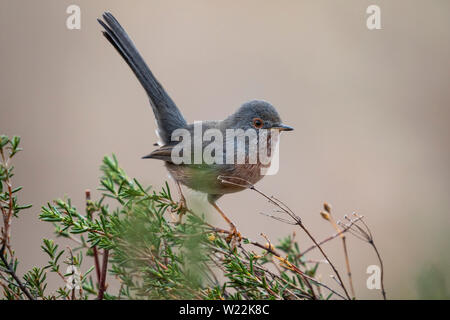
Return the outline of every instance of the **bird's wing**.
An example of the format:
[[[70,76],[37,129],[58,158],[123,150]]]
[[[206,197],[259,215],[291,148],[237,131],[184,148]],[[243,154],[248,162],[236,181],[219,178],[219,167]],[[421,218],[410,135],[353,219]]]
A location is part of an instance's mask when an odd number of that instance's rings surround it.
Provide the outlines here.
[[[143,159],[157,159],[165,161],[172,162],[172,150],[181,142],[174,140],[160,147],[149,154],[143,157]],[[194,140],[196,135],[194,127],[194,124],[190,124],[183,128],[191,134],[187,138],[191,140],[187,143],[191,145],[185,146],[176,151],[176,157],[183,157],[185,151],[190,153],[190,164],[192,164],[195,158],[194,153],[196,149]],[[201,144],[202,144],[201,155],[203,155],[203,150],[212,142],[209,140],[203,140],[203,135],[207,129],[218,129],[218,125],[220,124],[220,121],[210,121],[203,121],[201,125],[201,135],[202,139]]]
[[[180,111],[150,70],[130,38],[126,32],[111,13],[105,12],[103,16],[104,21],[98,19],[98,21],[104,29],[103,34],[107,40],[111,43],[130,67],[147,93],[158,125],[158,133],[164,145],[170,143],[170,136],[174,130],[186,126],[186,122]]]

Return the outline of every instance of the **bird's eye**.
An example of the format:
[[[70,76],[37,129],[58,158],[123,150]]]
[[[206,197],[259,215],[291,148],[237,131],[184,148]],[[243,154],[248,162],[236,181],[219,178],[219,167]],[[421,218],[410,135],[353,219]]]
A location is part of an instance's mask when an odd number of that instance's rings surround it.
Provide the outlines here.
[[[262,119],[258,118],[254,118],[253,121],[253,126],[258,129],[262,128],[264,124],[264,121]]]

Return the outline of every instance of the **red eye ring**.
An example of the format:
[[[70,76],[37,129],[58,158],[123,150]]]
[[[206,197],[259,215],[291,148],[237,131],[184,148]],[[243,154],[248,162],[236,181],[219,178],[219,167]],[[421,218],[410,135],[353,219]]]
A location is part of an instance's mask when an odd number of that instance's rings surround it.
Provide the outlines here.
[[[253,121],[253,126],[258,129],[262,128],[264,124],[264,121],[262,119],[258,118],[254,118]]]

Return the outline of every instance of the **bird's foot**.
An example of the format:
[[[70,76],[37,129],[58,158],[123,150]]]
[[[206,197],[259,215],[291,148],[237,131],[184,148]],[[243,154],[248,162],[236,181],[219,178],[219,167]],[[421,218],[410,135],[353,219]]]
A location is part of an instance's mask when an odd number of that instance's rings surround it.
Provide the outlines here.
[[[188,208],[187,207],[186,201],[184,197],[181,197],[180,201],[178,203],[177,207],[176,207],[171,210],[173,222],[176,224],[180,224],[182,223],[182,219],[185,214],[186,213]],[[178,213],[178,218],[177,218],[172,214],[174,213]]]
[[[237,228],[233,225],[231,225],[231,231],[230,229],[229,234],[226,238],[227,243],[231,243],[233,248],[235,248],[237,243],[240,243],[242,239],[242,237],[240,233],[238,232]]]

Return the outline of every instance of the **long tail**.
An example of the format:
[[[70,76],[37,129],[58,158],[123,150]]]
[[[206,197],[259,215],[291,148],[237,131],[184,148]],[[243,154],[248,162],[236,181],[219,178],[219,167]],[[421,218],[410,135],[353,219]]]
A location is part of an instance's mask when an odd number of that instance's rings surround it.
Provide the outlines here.
[[[126,32],[110,12],[104,12],[103,17],[104,21],[97,19],[105,31],[102,32],[108,41],[113,45],[130,67],[146,91],[150,100],[156,119],[158,127],[158,132],[163,143],[166,144],[170,142],[172,132],[176,129],[184,127],[187,123],[178,108],[152,73]]]

